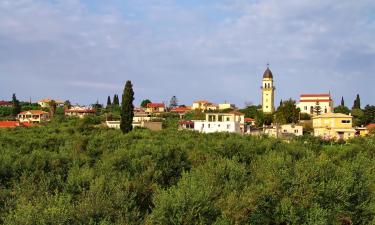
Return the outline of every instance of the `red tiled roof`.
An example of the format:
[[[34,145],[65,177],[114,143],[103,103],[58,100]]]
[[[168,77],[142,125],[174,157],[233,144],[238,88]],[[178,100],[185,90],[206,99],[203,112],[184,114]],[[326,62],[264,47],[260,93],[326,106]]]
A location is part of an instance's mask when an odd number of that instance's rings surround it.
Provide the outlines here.
[[[310,100],[300,100],[300,102],[330,102],[333,100],[331,99],[314,99],[316,100],[312,99]]]
[[[250,118],[244,118],[244,121],[247,122],[251,122],[255,120],[256,119]]]
[[[375,124],[370,124],[365,127],[369,130],[371,130],[375,129]]]
[[[21,123],[17,121],[0,121],[0,128],[10,128],[24,126],[22,127],[27,127],[32,126],[32,123],[25,123],[27,122]]]
[[[177,107],[179,108],[175,108],[171,110],[171,112],[176,113],[183,113],[187,111],[190,111],[191,109],[187,107]]]
[[[12,102],[6,101],[0,101],[0,106],[12,106]]]
[[[149,103],[145,106],[148,108],[163,108],[166,106],[162,103]]]
[[[195,123],[192,121],[180,121],[179,124],[182,125],[192,125]]]
[[[325,93],[323,94],[301,94],[300,97],[329,97],[332,96],[328,93],[329,94]]]
[[[31,113],[33,115],[37,115],[48,114],[50,113],[40,110],[28,110],[30,111],[26,111],[19,113],[22,115],[29,113]]]
[[[20,123],[17,121],[0,121],[0,126],[1,128],[16,127],[20,126]]]

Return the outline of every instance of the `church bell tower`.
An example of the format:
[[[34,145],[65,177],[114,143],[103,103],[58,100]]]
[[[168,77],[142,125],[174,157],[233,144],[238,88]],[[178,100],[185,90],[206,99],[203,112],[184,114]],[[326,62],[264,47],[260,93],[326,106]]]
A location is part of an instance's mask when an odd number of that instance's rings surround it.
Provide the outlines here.
[[[272,113],[275,111],[274,102],[274,98],[275,88],[273,82],[273,75],[270,69],[269,68],[269,64],[267,64],[267,68],[263,75],[262,86],[261,88],[262,92],[262,109],[264,113]]]

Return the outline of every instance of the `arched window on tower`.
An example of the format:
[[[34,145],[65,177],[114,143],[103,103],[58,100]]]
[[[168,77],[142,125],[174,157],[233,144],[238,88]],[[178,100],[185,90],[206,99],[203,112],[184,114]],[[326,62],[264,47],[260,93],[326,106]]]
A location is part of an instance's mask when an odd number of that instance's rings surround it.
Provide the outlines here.
[[[267,88],[267,84],[265,82],[265,88]]]

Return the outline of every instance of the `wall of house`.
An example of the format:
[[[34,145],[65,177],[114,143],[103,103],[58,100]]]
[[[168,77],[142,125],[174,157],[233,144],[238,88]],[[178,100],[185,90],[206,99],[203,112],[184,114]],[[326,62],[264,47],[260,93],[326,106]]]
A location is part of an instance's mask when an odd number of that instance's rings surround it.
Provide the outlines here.
[[[194,121],[194,130],[204,133],[226,132],[233,133],[239,133],[243,132],[241,130],[240,123],[234,122],[216,122],[198,121]]]

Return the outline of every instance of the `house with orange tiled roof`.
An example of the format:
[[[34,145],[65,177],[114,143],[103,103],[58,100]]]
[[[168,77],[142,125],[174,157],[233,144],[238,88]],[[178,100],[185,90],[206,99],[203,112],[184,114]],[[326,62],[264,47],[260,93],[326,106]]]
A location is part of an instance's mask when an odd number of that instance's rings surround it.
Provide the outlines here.
[[[0,101],[0,107],[12,107],[13,106],[12,102],[8,101]]]
[[[150,113],[162,113],[166,111],[166,108],[164,103],[148,103],[146,106],[145,112]]]
[[[215,104],[205,100],[197,100],[199,101],[194,101],[192,106],[192,110],[194,110],[208,111],[212,110],[211,111],[218,110],[219,106]]]
[[[63,107],[64,105],[64,101],[51,99],[49,98],[44,98],[46,99],[39,100],[38,103],[42,108],[48,108],[50,107],[50,103],[51,101],[55,101],[56,105],[60,107]]]
[[[30,111],[25,111],[18,114],[17,117],[18,121],[22,123],[39,123],[50,120],[50,116],[49,113],[41,110],[28,110]]]

